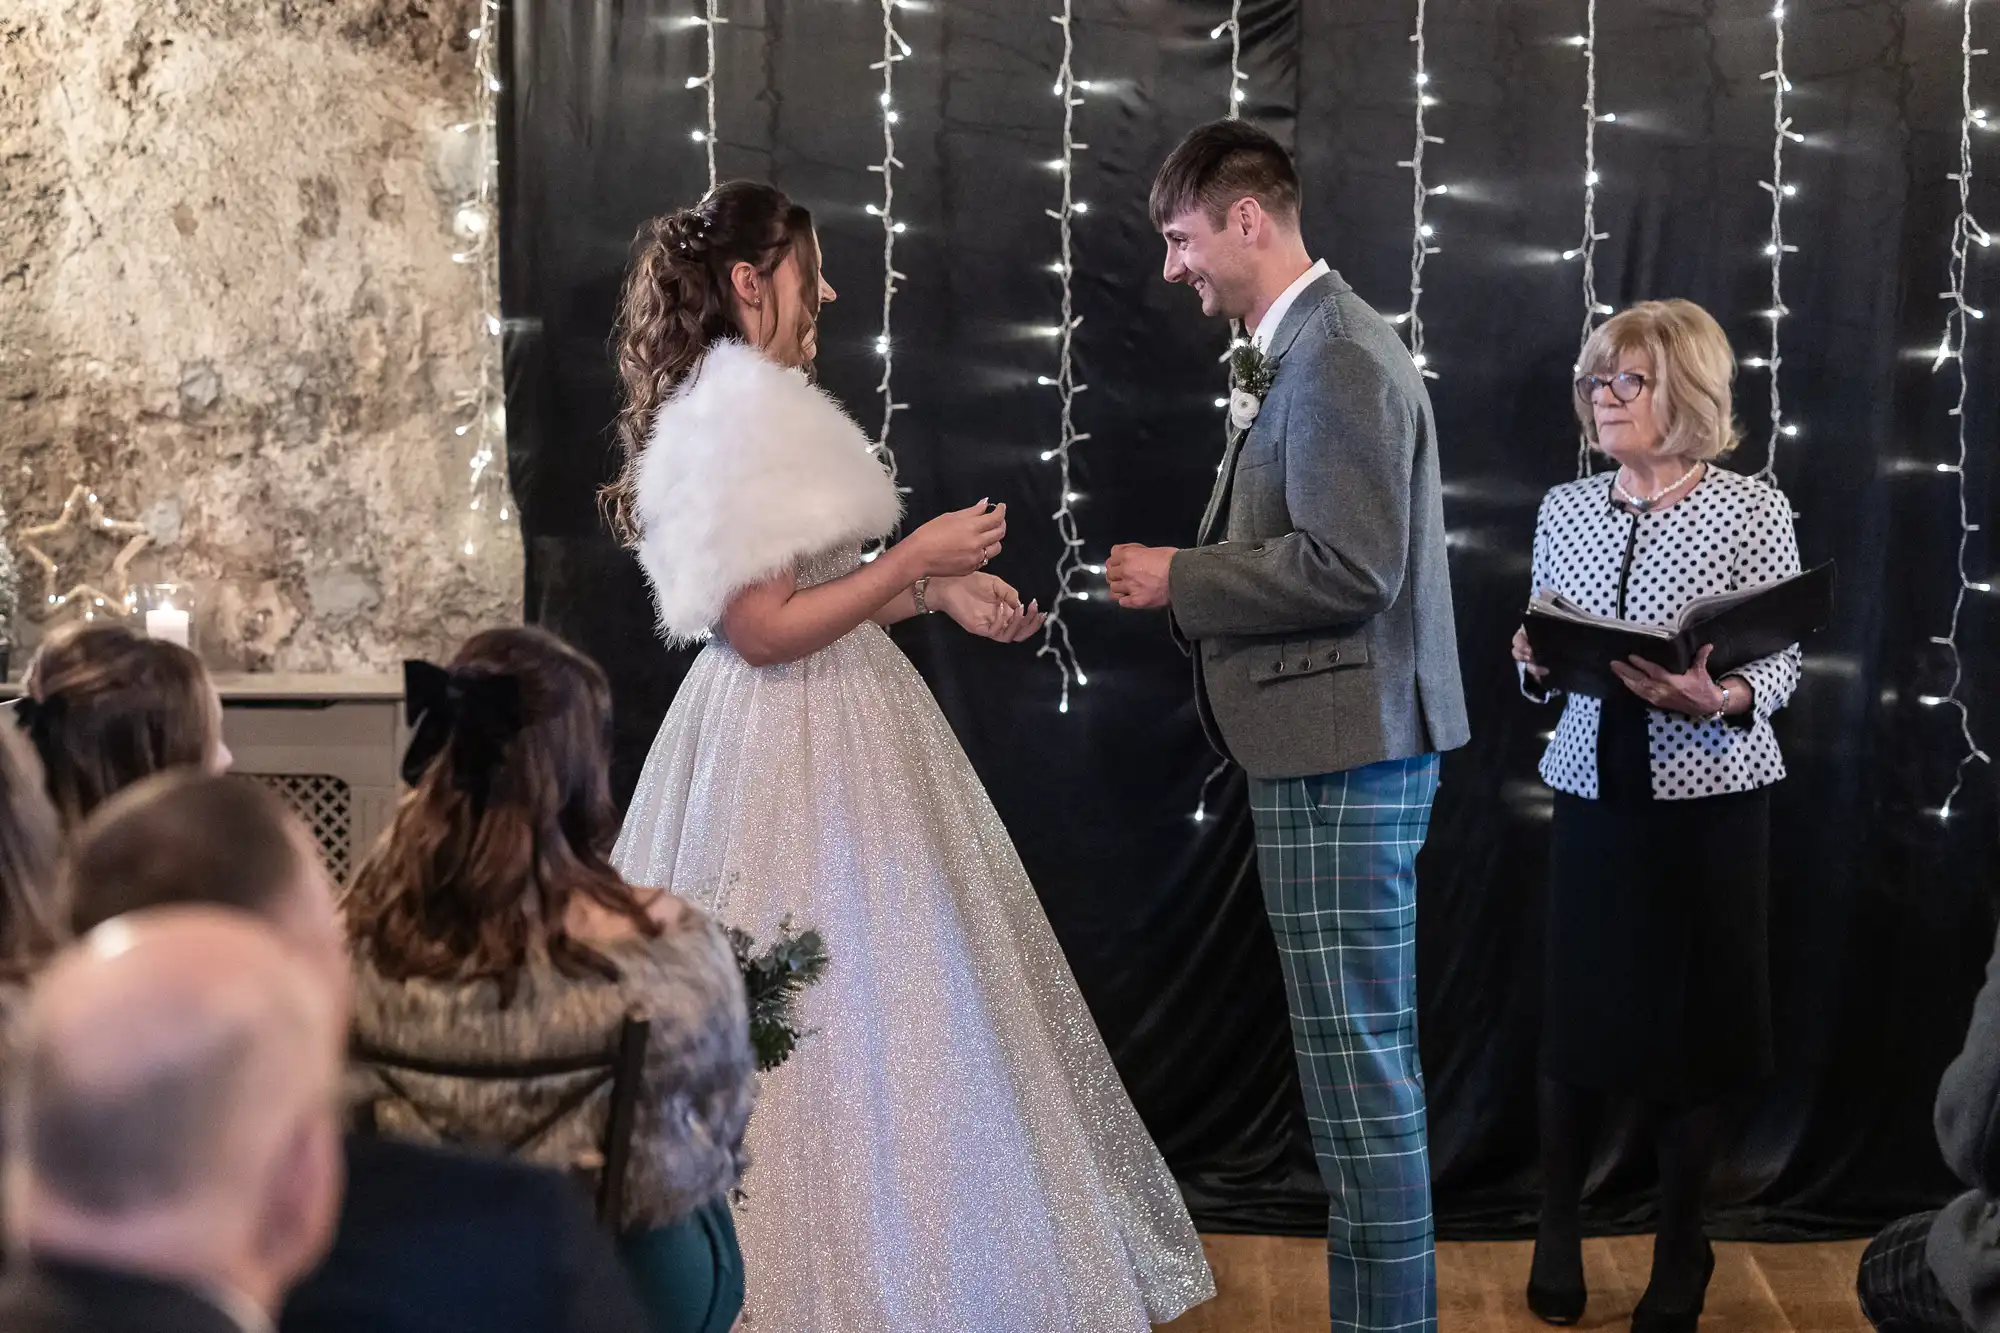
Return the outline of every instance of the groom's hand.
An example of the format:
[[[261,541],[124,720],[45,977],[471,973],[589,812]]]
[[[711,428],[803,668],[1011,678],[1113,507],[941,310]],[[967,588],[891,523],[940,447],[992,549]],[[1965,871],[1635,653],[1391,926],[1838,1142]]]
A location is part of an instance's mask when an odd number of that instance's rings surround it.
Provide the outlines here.
[[[1170,599],[1169,571],[1176,548],[1150,547],[1133,544],[1113,546],[1106,568],[1109,591],[1121,606],[1133,609],[1154,609],[1168,606]]]

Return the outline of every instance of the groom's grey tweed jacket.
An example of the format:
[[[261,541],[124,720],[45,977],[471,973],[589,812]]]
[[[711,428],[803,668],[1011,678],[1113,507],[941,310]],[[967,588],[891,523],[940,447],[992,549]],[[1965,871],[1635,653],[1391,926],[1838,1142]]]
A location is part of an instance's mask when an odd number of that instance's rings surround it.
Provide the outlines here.
[[[1176,635],[1193,644],[1200,717],[1213,743],[1257,778],[1284,778],[1334,772],[1461,746],[1468,738],[1450,591],[1435,427],[1421,373],[1393,329],[1334,272],[1304,289],[1278,326],[1266,354],[1277,359],[1275,381],[1249,431],[1232,433],[1196,545],[1174,555],[1169,578]]]

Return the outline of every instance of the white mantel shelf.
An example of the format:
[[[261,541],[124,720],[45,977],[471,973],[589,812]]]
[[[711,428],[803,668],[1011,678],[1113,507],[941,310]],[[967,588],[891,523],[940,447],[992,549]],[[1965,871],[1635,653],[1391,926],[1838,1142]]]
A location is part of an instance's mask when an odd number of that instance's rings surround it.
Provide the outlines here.
[[[399,702],[404,694],[401,675],[376,674],[265,673],[216,673],[213,678],[224,703],[292,702],[311,703],[346,702]],[[20,692],[20,681],[10,680],[0,684],[0,700],[15,698]]]
[[[263,673],[217,673],[214,678],[219,693],[225,702],[236,700],[309,700],[400,701],[403,695],[403,681],[400,675],[374,674]]]

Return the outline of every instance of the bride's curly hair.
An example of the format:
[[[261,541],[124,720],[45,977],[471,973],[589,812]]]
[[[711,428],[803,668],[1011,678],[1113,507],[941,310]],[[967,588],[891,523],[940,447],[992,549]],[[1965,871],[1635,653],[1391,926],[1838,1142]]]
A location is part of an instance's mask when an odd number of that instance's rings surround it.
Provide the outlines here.
[[[819,279],[810,212],[771,185],[739,180],[716,185],[696,206],[648,220],[638,228],[613,337],[624,399],[615,428],[624,459],[618,479],[602,489],[599,500],[614,536],[625,546],[635,546],[640,535],[635,499],[637,471],[654,410],[696,372],[708,348],[720,338],[748,336],[737,322],[731,277],[736,264],[747,263],[767,278],[794,252],[799,258],[808,309],[816,308]]]

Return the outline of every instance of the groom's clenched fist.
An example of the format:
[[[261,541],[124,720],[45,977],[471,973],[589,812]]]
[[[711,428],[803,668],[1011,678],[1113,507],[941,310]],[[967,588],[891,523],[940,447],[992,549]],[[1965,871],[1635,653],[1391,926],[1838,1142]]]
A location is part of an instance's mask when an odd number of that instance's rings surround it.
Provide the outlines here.
[[[1177,548],[1149,547],[1133,544],[1122,544],[1113,547],[1106,568],[1109,591],[1121,606],[1134,609],[1152,609],[1166,607],[1170,601],[1169,578],[1171,562]]]

